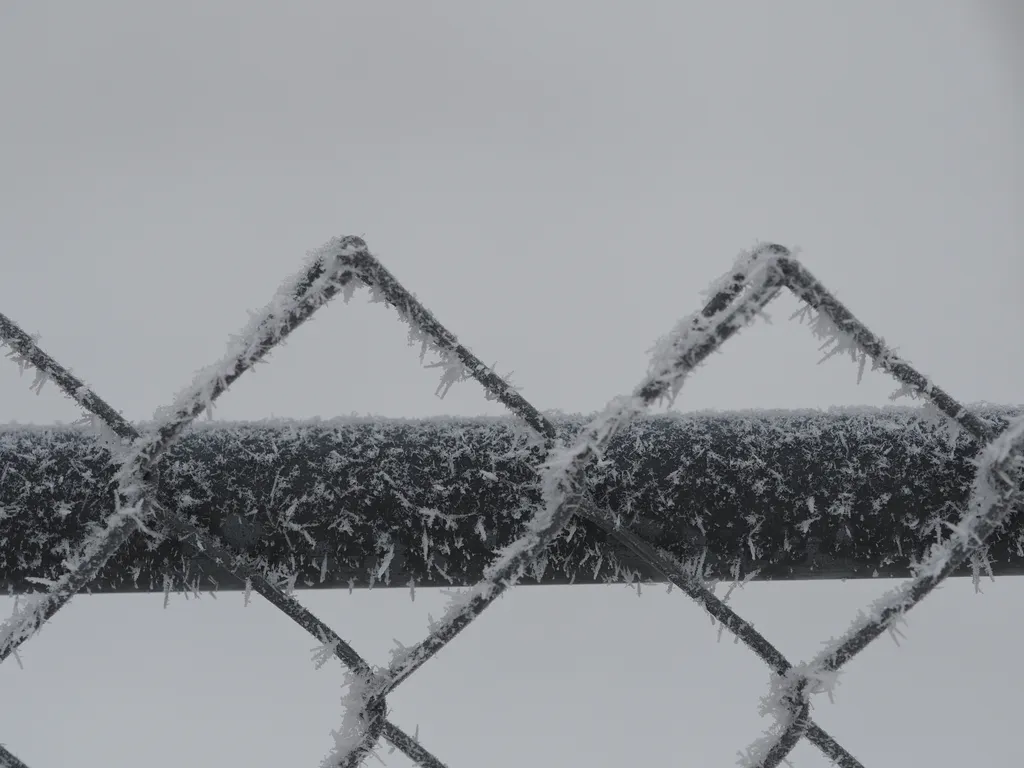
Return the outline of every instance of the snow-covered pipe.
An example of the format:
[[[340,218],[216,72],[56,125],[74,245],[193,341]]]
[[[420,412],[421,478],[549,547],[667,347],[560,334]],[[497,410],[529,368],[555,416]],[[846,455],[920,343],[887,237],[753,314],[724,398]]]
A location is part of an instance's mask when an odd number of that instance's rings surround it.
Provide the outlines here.
[[[822,411],[764,411],[658,415],[639,418],[617,435],[586,483],[594,500],[655,545],[710,578],[802,579],[901,576],[964,512],[980,444],[918,408],[859,408]],[[514,540],[540,499],[535,468],[540,457],[527,429],[509,418],[397,420],[376,418],[302,422],[209,423],[196,425],[160,463],[159,501],[215,534],[273,580],[294,587],[438,586],[474,584],[498,549]],[[58,579],[76,543],[114,511],[116,480],[108,448],[84,427],[0,426],[0,581],[8,592],[39,590],[36,579]],[[246,585],[168,537],[159,539],[140,533],[108,562],[91,592],[240,589]],[[575,521],[523,583],[549,584],[661,579],[589,522]],[[996,574],[1024,573],[1024,522],[1015,518],[991,540],[986,567]],[[972,410],[999,430],[1021,409],[981,405]],[[585,417],[557,415],[551,419],[567,440],[586,424]]]

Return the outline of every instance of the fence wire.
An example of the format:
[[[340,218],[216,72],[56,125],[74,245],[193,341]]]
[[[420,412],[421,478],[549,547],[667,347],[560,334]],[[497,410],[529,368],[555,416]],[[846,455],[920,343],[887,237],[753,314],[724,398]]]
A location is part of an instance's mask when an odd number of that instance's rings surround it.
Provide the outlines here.
[[[303,270],[284,283],[268,306],[234,339],[223,359],[201,372],[144,434],[44,351],[15,323],[0,313],[0,338],[18,365],[36,370],[35,389],[50,379],[102,427],[111,431],[124,448],[112,458],[119,464],[114,513],[82,543],[60,580],[38,580],[46,590],[17,598],[13,615],[0,626],[0,662],[8,658],[97,575],[110,557],[133,535],[160,536],[148,527],[154,521],[196,553],[221,566],[274,605],[322,644],[322,658],[337,657],[347,668],[343,718],[324,766],[356,768],[385,740],[422,767],[442,768],[445,764],[388,718],[387,696],[461,632],[504,592],[514,585],[576,515],[594,523],[688,595],[762,659],[773,675],[761,709],[775,720],[764,736],[740,754],[741,766],[772,768],[780,764],[803,737],[841,768],[859,768],[862,764],[811,717],[811,696],[830,692],[840,670],[968,559],[984,566],[985,541],[1024,500],[1024,417],[1017,418],[1000,434],[895,354],[781,246],[767,243],[741,255],[728,273],[712,285],[706,306],[677,325],[655,348],[647,375],[631,394],[617,397],[568,446],[561,443],[551,422],[504,379],[466,348],[371,254],[361,237],[334,238],[311,256]],[[291,595],[290,585],[271,578],[178,511],[158,503],[160,461],[190,426],[229,386],[338,293],[348,299],[358,285],[395,308],[411,329],[410,338],[441,356],[441,393],[458,381],[473,378],[539,436],[545,457],[539,467],[543,498],[521,537],[497,555],[480,583],[456,599],[422,642],[394,653],[387,668],[374,667]],[[582,490],[586,474],[621,427],[656,403],[674,400],[688,375],[756,316],[785,288],[800,298],[827,355],[848,354],[864,369],[867,362],[896,378],[906,394],[923,398],[983,444],[971,500],[959,524],[912,569],[914,576],[861,612],[847,632],[806,663],[794,664],[748,622],[715,595],[696,572],[646,541],[609,510],[597,506]],[[26,764],[0,744],[0,768],[27,768]]]

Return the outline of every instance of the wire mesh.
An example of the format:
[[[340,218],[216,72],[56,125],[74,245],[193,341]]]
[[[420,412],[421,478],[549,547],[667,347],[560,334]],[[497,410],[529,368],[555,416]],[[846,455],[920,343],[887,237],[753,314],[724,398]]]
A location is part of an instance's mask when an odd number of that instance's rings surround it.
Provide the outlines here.
[[[768,768],[779,765],[801,739],[807,739],[836,765],[853,768],[862,764],[811,718],[811,696],[829,692],[843,666],[902,617],[967,560],[984,565],[985,541],[1024,500],[1024,418],[1017,418],[1000,434],[895,354],[781,246],[767,243],[740,255],[730,271],[712,286],[705,307],[680,322],[655,348],[648,373],[632,393],[615,398],[568,446],[559,441],[553,424],[504,379],[466,348],[371,254],[361,237],[336,238],[312,254],[305,268],[285,283],[268,306],[232,341],[223,359],[201,372],[144,434],[45,352],[15,323],[0,313],[0,336],[17,364],[36,370],[35,388],[50,379],[120,442],[114,513],[66,561],[66,573],[56,581],[36,580],[46,589],[18,598],[13,615],[0,626],[0,662],[10,656],[98,574],[110,557],[133,535],[161,536],[148,526],[155,521],[192,551],[226,569],[321,642],[321,658],[337,657],[347,668],[343,719],[324,765],[355,768],[369,756],[383,738],[419,765],[433,768],[445,765],[419,742],[388,719],[387,697],[518,581],[577,515],[593,523],[691,598],[761,658],[772,672],[772,684],[761,706],[775,721],[765,735],[741,754],[741,765]],[[535,431],[542,446],[538,464],[543,498],[520,538],[495,555],[482,581],[453,601],[419,644],[394,653],[387,667],[375,667],[291,595],[290,585],[267,575],[206,530],[158,502],[160,461],[187,429],[235,381],[338,293],[349,297],[360,284],[394,308],[412,329],[411,338],[441,354],[442,390],[470,377]],[[869,362],[898,380],[908,394],[928,400],[943,414],[987,446],[980,454],[972,497],[959,523],[912,570],[914,575],[859,615],[847,632],[809,661],[793,665],[775,646],[712,591],[694,569],[657,548],[586,496],[583,479],[619,429],[656,403],[673,400],[692,371],[753,319],[785,288],[801,299],[828,356],[848,353],[862,368]],[[0,745],[0,767],[25,768],[24,762]]]

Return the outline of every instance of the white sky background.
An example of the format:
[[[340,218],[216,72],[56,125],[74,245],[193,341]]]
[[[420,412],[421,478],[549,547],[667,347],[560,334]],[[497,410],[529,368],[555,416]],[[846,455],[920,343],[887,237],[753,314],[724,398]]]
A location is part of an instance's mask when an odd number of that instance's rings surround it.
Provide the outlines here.
[[[362,234],[385,264],[482,358],[509,372],[537,407],[591,412],[640,381],[651,342],[699,305],[701,289],[758,239],[801,247],[805,263],[874,330],[959,399],[1024,402],[1024,356],[1020,355],[1024,178],[1024,12],[1013,2],[698,3],[676,2],[364,3],[8,3],[0,11],[0,307],[132,420],[147,419],[208,362],[310,249],[339,234]],[[769,674],[748,650],[717,638],[706,617],[676,592],[598,587],[514,590],[390,698],[393,718],[451,766],[728,765],[768,723],[756,714]],[[13,660],[0,667],[0,740],[32,766],[318,765],[340,720],[338,664],[316,671],[308,658],[313,641],[260,601],[234,593],[200,601],[150,596],[78,598]],[[950,583],[912,614],[901,649],[883,637],[850,666],[835,703],[816,701],[815,716],[868,766],[1010,764],[1018,757],[1024,583],[1002,579],[974,597],[969,582]],[[499,413],[472,382],[436,400],[437,371],[422,369],[392,311],[359,298],[329,307],[220,401],[217,418]],[[818,367],[816,342],[789,317],[796,304],[785,298],[688,382],[676,406],[683,409],[885,404],[894,384],[837,359]],[[810,656],[887,583],[751,584],[733,600],[794,661]],[[393,637],[411,645],[445,604],[437,593],[302,593],[301,598],[375,663],[385,663]],[[69,423],[80,414],[51,387],[36,397],[11,363],[0,367],[0,422]],[[826,764],[804,745],[793,758],[803,768]]]

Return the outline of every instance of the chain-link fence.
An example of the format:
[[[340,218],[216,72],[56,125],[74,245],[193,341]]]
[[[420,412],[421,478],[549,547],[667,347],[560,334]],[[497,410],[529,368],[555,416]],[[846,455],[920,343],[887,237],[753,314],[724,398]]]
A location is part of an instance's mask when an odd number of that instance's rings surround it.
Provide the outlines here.
[[[336,656],[347,668],[343,718],[324,766],[359,766],[383,737],[421,766],[444,766],[422,744],[388,719],[387,697],[523,576],[576,515],[591,522],[691,598],[753,650],[772,669],[772,685],[761,706],[775,721],[767,733],[743,753],[744,766],[778,766],[802,737],[808,739],[839,767],[853,768],[862,764],[811,718],[811,695],[830,691],[841,668],[969,559],[984,564],[985,541],[1024,500],[1024,417],[1018,417],[1000,434],[892,352],[780,245],[764,245],[741,255],[729,272],[713,284],[704,309],[681,321],[654,349],[648,374],[631,394],[615,398],[568,446],[561,442],[552,423],[505,380],[467,349],[382,266],[359,237],[337,238],[312,254],[304,270],[286,282],[270,303],[230,345],[225,357],[200,373],[144,435],[43,350],[16,324],[0,313],[0,336],[18,365],[36,370],[35,388],[50,379],[114,436],[118,466],[115,511],[66,560],[66,572],[57,581],[38,580],[45,590],[18,597],[12,617],[0,627],[0,662],[10,656],[97,574],[112,555],[133,535],[158,536],[150,524],[158,524],[197,554],[233,574],[321,642],[320,661]],[[374,668],[330,628],[302,606],[283,584],[177,511],[158,502],[160,461],[186,430],[232,383],[339,292],[347,299],[360,284],[394,308],[410,326],[410,338],[440,356],[441,391],[470,377],[536,432],[545,457],[539,468],[543,499],[520,538],[497,553],[479,584],[458,596],[420,644],[394,652],[387,668]],[[867,362],[893,376],[909,395],[921,397],[983,444],[971,499],[958,525],[913,568],[913,577],[860,613],[848,631],[808,662],[793,665],[771,642],[715,595],[700,573],[646,541],[609,510],[598,507],[583,490],[586,475],[621,427],[656,403],[675,399],[686,377],[787,288],[799,298],[827,354],[849,354],[863,370]],[[24,763],[0,745],[0,766],[24,768]]]

